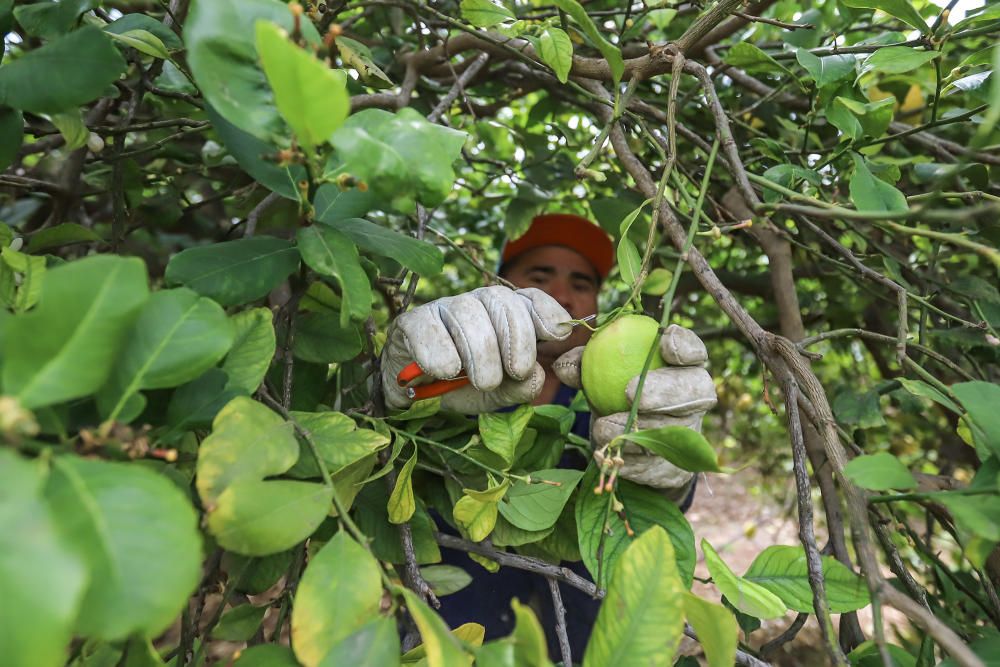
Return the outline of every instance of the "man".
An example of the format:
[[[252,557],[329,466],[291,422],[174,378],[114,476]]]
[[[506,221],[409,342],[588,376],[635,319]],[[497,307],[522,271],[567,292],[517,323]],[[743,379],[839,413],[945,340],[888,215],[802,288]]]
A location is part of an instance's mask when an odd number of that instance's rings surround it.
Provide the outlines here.
[[[596,313],[600,286],[614,265],[615,250],[606,233],[585,218],[565,213],[536,216],[526,234],[503,247],[499,274],[520,289],[493,286],[428,303],[398,317],[390,331],[383,359],[383,385],[389,407],[404,408],[412,402],[396,382],[396,374],[414,360],[427,375],[441,380],[467,374],[470,385],[443,395],[442,408],[473,415],[521,403],[569,405],[580,386],[580,357],[591,331],[583,326],[572,327],[570,322]],[[661,338],[661,352],[667,367],[648,372],[637,425],[640,429],[675,424],[700,430],[702,417],[715,403],[714,386],[708,373],[699,366],[708,359],[703,343],[689,330],[671,325]],[[463,567],[474,577],[471,586],[443,599],[441,613],[452,627],[471,621],[485,625],[488,639],[507,635],[513,627],[509,600],[514,597],[541,607],[543,624],[552,628],[547,585],[541,577],[506,567],[492,576],[465,556],[445,551],[445,562]],[[634,445],[624,447],[622,477],[658,489],[686,510],[693,498],[694,476]],[[573,588],[563,591],[572,653],[580,660],[600,604]],[[578,413],[573,431],[601,446],[623,432],[628,413],[595,416],[592,432],[589,413]],[[554,634],[549,632],[550,655],[559,656]],[[564,458],[562,466],[582,467],[586,461],[572,462]],[[574,569],[587,576],[579,562]]]

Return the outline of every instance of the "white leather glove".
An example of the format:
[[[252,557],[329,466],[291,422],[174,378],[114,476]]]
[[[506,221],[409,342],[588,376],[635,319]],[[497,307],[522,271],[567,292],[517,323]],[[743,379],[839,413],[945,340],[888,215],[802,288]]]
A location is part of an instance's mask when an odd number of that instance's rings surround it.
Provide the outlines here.
[[[537,288],[514,290],[500,286],[491,286],[424,304],[397,317],[390,327],[382,357],[383,386],[387,407],[403,410],[412,403],[405,390],[397,384],[397,373],[415,360],[426,375],[438,379],[449,379],[466,374],[472,384],[442,395],[442,408],[467,414],[476,414],[515,404],[531,402],[541,391],[545,373],[536,360],[536,341],[565,340],[572,332],[571,315],[551,297]]]
[[[660,338],[660,353],[667,366],[647,373],[637,412],[637,430],[670,426],[684,426],[700,432],[703,415],[717,403],[714,384],[710,375],[701,365],[707,361],[707,351],[701,339],[691,331],[671,324]],[[686,489],[694,473],[683,470],[634,443],[626,443],[620,452],[625,462],[619,473],[623,478],[658,489]],[[628,412],[594,416],[591,423],[591,440],[599,449],[624,432]],[[580,389],[580,364],[583,346],[566,352],[554,362],[553,369],[563,383]],[[630,405],[634,400],[639,376],[629,382],[626,392]]]

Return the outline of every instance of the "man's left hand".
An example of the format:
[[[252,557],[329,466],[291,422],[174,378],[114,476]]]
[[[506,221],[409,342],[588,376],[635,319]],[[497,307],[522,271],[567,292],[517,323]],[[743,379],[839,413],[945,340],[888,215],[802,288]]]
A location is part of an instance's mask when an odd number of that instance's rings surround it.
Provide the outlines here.
[[[671,324],[661,337],[659,349],[666,367],[648,371],[639,401],[636,426],[639,430],[671,426],[683,426],[700,432],[703,417],[717,402],[715,387],[710,375],[702,366],[707,360],[707,351],[703,342],[693,331]],[[677,467],[633,443],[626,443],[620,452],[625,462],[619,474],[623,478],[655,488],[666,490],[687,488],[693,474]],[[608,415],[596,415],[591,425],[591,439],[597,448],[603,447],[624,432],[629,413],[622,412]],[[581,388],[580,369],[583,347],[577,347],[561,356],[553,365],[554,371],[563,383],[577,389]],[[634,402],[639,376],[629,382],[626,392],[629,404]]]

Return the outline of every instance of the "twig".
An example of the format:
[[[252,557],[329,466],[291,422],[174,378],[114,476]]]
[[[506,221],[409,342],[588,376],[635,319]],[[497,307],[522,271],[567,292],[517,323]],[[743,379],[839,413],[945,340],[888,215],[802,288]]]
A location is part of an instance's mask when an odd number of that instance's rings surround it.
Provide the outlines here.
[[[440,602],[428,583],[422,576],[416,556],[410,522],[406,521],[397,525],[399,535],[405,561],[404,572],[406,586],[415,592],[423,601],[428,602],[435,608],[440,608]],[[393,467],[384,478],[385,485],[391,494],[394,489],[399,475]],[[384,450],[380,456],[381,465],[385,465],[388,458],[387,454]]]
[[[834,664],[845,666],[849,664],[836,638],[830,616],[830,610],[826,595],[822,560],[815,539],[812,508],[811,487],[806,466],[806,451],[798,409],[798,386],[793,378],[787,378],[783,384],[783,390],[785,397],[787,420],[792,446],[798,505],[799,538],[805,549],[809,581],[813,596],[813,605],[829,655]]]
[[[542,575],[567,584],[584,592],[598,599],[603,599],[605,592],[592,582],[578,575],[568,568],[551,564],[541,560],[497,550],[484,543],[476,543],[457,537],[438,532],[434,532],[434,537],[438,544],[444,547],[484,556],[496,561],[502,566],[508,566]]]
[[[431,122],[436,122],[451,106],[458,97],[460,95],[464,94],[464,88],[479,72],[486,64],[489,59],[489,54],[484,52],[476,56],[473,61],[459,76],[450,90],[445,95],[428,115],[427,120]]]
[[[741,650],[737,649],[735,656],[735,665],[742,667],[771,667],[770,663],[761,660],[752,655]],[[684,630],[684,634],[688,637],[696,641],[701,642],[697,634],[689,624],[685,623]]]
[[[571,650],[567,631],[566,618],[566,611],[559,588],[559,585],[555,578],[546,577],[551,594],[556,622],[556,631],[559,643],[563,667],[572,667],[573,664],[571,654]]]
[[[254,235],[259,218],[271,206],[282,198],[277,192],[271,192],[258,203],[250,212],[247,217],[246,226],[244,230],[244,238],[250,238]]]
[[[778,636],[762,645],[758,651],[762,658],[767,658],[778,649],[789,642],[795,639],[798,634],[809,618],[809,614],[798,613],[792,623]]]
[[[772,25],[789,30],[806,29],[813,29],[816,27],[812,24],[806,23],[796,23],[786,22],[774,19],[759,16],[755,16],[739,11],[733,11],[732,14],[751,22],[757,22]]]

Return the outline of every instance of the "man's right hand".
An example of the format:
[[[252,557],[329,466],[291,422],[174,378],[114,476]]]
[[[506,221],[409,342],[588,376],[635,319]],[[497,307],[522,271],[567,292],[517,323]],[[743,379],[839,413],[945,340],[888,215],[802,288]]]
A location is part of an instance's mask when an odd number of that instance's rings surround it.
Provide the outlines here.
[[[442,395],[442,408],[468,414],[477,414],[520,403],[530,403],[541,391],[546,374],[536,360],[536,341],[564,340],[572,333],[571,316],[558,302],[540,290],[533,288],[514,290],[500,286],[491,286],[428,303],[398,316],[390,327],[382,358],[382,380],[387,407],[405,410],[412,402],[404,388],[397,385],[397,374],[415,360],[426,376],[438,379],[450,379],[467,374],[470,385]]]

